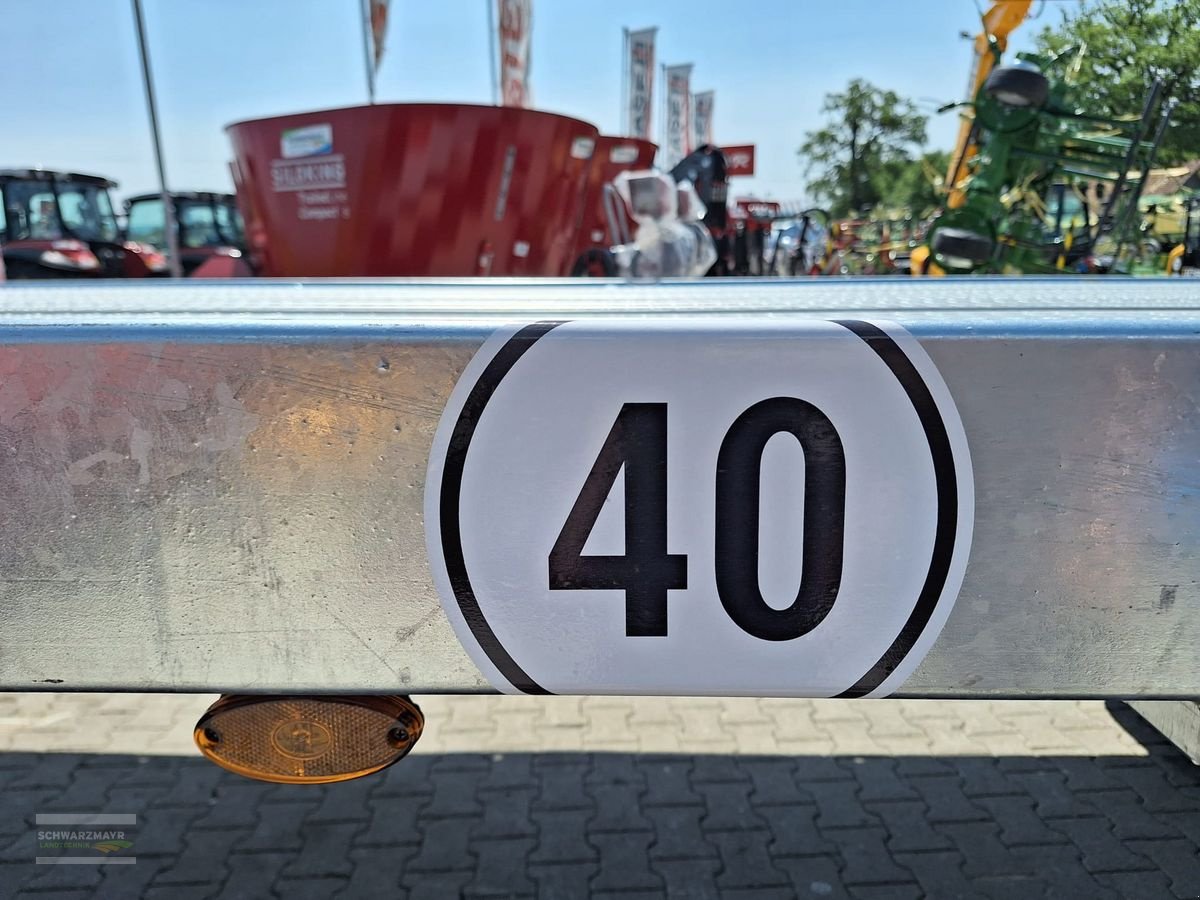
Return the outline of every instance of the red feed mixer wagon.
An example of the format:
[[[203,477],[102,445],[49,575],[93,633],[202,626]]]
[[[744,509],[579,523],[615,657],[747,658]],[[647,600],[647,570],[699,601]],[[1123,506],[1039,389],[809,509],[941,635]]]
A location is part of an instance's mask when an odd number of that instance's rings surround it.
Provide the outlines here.
[[[589,175],[599,136],[596,127],[574,118],[521,108],[452,104],[379,104],[244,121],[227,126],[234,150],[233,170],[252,260],[260,275],[280,277],[415,276],[559,276],[569,272],[578,252],[577,237],[590,188]]]

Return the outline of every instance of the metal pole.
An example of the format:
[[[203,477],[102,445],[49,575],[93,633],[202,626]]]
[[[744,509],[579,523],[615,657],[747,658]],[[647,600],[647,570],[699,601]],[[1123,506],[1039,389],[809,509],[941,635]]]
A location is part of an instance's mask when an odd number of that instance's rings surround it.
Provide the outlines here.
[[[497,56],[497,42],[498,38],[495,19],[495,0],[484,0],[487,12],[487,21],[488,33],[492,99],[494,105],[501,105],[499,78],[499,66]]]
[[[179,238],[173,200],[168,189],[149,58],[145,33],[144,20],[140,0],[132,0],[141,63],[154,151],[160,187],[160,194],[164,212],[169,272],[172,278],[181,278],[183,274],[179,250]]]
[[[372,30],[370,14],[370,0],[361,0],[363,48],[369,104],[373,105],[375,101],[375,70],[372,49]]]
[[[623,27],[623,41],[620,112],[618,120],[618,134],[632,135],[632,131],[630,119],[628,112],[629,108],[630,32],[629,27]]]

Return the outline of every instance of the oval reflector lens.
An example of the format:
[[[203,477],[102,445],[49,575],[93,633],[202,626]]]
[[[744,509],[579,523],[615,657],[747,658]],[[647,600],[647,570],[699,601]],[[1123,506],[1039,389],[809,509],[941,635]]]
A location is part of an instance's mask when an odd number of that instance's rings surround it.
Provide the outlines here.
[[[420,736],[424,722],[421,710],[405,696],[359,696],[315,697],[224,695],[199,719],[194,732],[195,743],[207,758],[228,770],[247,777],[277,783],[310,784],[344,781],[376,772],[405,757]]]

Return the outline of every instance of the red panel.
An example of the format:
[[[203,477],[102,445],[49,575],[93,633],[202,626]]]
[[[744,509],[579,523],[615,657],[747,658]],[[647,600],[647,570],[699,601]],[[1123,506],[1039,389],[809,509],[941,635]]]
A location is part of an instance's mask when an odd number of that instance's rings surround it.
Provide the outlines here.
[[[727,177],[738,176],[753,176],[755,172],[755,145],[735,145],[720,148],[726,159],[726,168]]]
[[[567,274],[574,260],[587,249],[594,247],[607,247],[615,243],[615,236],[608,234],[608,225],[603,206],[603,187],[614,179],[620,172],[647,169],[651,168],[658,148],[653,142],[637,138],[625,138],[601,135],[598,139],[595,152],[588,176],[582,210],[583,220],[579,230],[575,250],[563,274]],[[635,226],[630,222],[631,233]]]
[[[520,108],[443,104],[390,104],[337,109],[235,123],[226,128],[233,144],[239,197],[253,256],[263,276],[383,276],[558,275],[570,267],[597,129],[581,120]]]

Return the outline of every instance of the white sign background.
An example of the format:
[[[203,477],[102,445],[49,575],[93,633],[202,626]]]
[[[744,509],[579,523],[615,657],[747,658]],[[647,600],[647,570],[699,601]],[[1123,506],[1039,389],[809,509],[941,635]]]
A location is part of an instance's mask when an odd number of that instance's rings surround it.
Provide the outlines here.
[[[457,505],[462,559],[484,626],[536,686],[553,693],[833,696],[853,689],[893,646],[912,613],[931,570],[938,516],[938,490],[930,439],[904,386],[873,346],[843,325],[818,320],[578,320],[553,327],[532,345],[500,380],[479,417],[465,456]],[[812,631],[791,640],[765,641],[742,630],[723,609],[714,578],[716,460],[728,428],[749,406],[773,397],[797,397],[823,410],[840,434],[846,461],[844,556],[840,590],[830,612]],[[623,590],[549,590],[547,558],[624,403],[667,403],[667,550],[687,557],[687,589],[669,591],[667,636],[627,636]],[[902,684],[932,645],[952,608],[965,570],[973,522],[973,485],[965,435],[949,392],[919,343],[896,325],[875,323],[904,352],[932,396],[949,439],[957,496],[949,570],[926,626],[895,668],[857,694],[882,697]],[[783,432],[770,439],[761,458],[759,585],[767,604],[779,610],[792,604],[799,584],[805,459],[797,439]],[[518,690],[479,642],[480,623],[469,625],[447,570],[442,524],[442,481],[450,440],[464,405],[489,363],[519,329],[510,327],[490,338],[468,366],[454,391],[434,443],[426,492],[427,542],[436,585],[458,636],[489,680],[502,691]],[[624,474],[618,476],[584,548],[584,555],[621,555],[624,551]]]
[[[690,97],[690,79],[692,64],[665,66],[666,96],[665,150],[667,168],[672,167],[691,152]]]
[[[655,56],[655,39],[657,28],[650,28],[629,33],[628,38],[627,78],[628,84],[627,134],[649,140],[651,136],[651,129]]]

